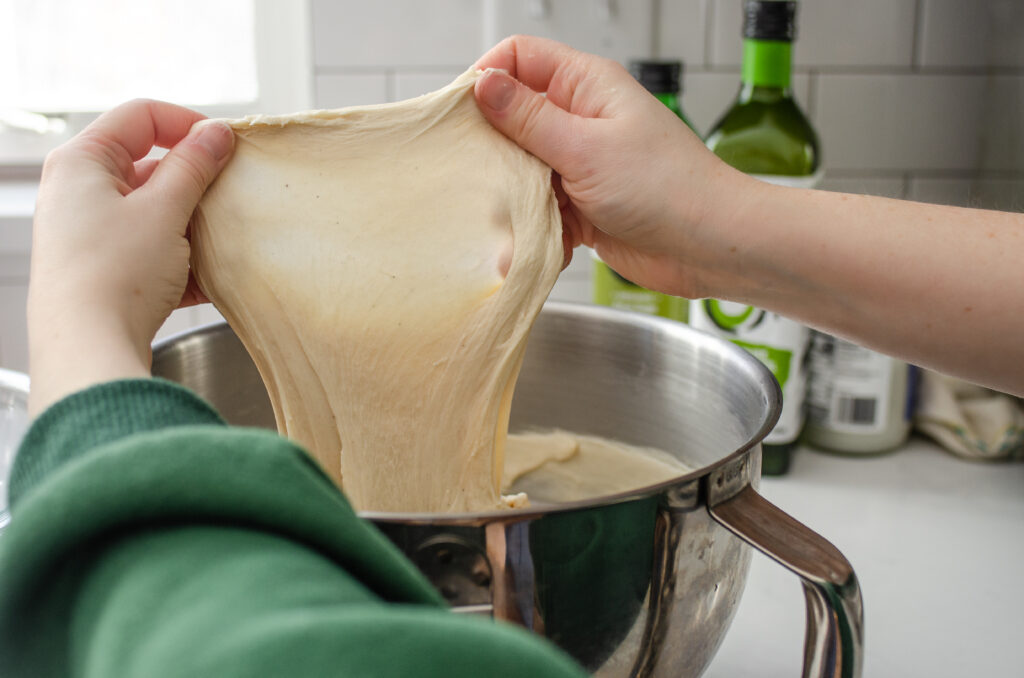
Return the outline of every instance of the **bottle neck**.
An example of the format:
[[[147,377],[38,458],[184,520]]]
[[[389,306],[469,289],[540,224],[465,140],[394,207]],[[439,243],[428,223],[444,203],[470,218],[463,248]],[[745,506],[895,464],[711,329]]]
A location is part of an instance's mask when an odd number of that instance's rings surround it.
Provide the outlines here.
[[[679,106],[678,93],[655,93],[654,96],[665,105],[671,109],[678,110]]]
[[[792,42],[744,39],[743,44],[743,57],[741,78],[744,90],[774,90],[779,93],[788,92],[790,85]]]

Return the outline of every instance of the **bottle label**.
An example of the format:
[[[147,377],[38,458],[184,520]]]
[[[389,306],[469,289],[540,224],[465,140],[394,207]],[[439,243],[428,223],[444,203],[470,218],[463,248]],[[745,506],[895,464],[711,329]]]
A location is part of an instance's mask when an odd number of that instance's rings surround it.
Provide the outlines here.
[[[737,303],[709,299],[690,301],[690,325],[732,341],[755,356],[771,371],[782,388],[783,408],[778,423],[765,439],[764,443],[781,445],[794,442],[800,434],[804,424],[808,369],[807,358],[811,337],[810,328],[780,315]],[[754,178],[773,184],[797,188],[815,188],[823,178],[823,170],[819,169],[815,174],[798,176],[750,174]]]
[[[632,283],[619,275],[594,254],[593,297],[596,304],[659,316],[683,322],[687,321],[688,300],[652,291]]]
[[[842,433],[871,434],[884,432],[890,424],[889,419],[894,359],[820,332],[815,332],[812,342],[810,364],[811,380],[808,395],[808,417],[816,426]]]
[[[781,445],[793,442],[800,434],[804,421],[804,401],[807,384],[807,372],[806,357],[810,340],[810,331],[806,326],[777,314],[734,302],[707,299],[690,301],[690,324],[696,328],[729,340],[748,351],[769,368],[783,390],[783,409],[778,423],[765,439],[764,443]]]

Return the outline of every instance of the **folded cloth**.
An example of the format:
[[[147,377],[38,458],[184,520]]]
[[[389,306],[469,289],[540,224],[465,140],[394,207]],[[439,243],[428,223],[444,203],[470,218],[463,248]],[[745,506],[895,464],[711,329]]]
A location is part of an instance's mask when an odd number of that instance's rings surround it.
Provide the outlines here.
[[[1024,409],[1021,401],[1017,398],[938,373],[922,370],[914,422],[916,429],[933,439],[953,454],[966,458],[993,460],[1015,458],[1024,458]]]

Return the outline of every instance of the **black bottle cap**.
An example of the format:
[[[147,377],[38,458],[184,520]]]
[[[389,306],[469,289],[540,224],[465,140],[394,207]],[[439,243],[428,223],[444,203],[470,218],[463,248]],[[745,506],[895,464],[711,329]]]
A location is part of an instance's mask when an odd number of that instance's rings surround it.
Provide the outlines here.
[[[680,92],[681,88],[680,84],[683,67],[682,61],[668,61],[634,60],[629,63],[629,71],[647,90],[654,94],[676,94]]]
[[[795,39],[795,17],[798,3],[790,0],[744,0],[744,14],[743,37],[749,39],[791,42]]]

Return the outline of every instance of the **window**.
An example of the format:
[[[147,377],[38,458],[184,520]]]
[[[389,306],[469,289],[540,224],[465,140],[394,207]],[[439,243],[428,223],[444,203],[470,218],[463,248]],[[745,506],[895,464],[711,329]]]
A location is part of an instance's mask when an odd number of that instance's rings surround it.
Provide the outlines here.
[[[239,0],[0,0],[0,164],[37,164],[49,149],[72,135],[102,111],[134,97],[160,98],[216,116],[236,116],[255,112],[282,113],[310,106],[312,69],[309,54],[309,13],[307,1]]]

